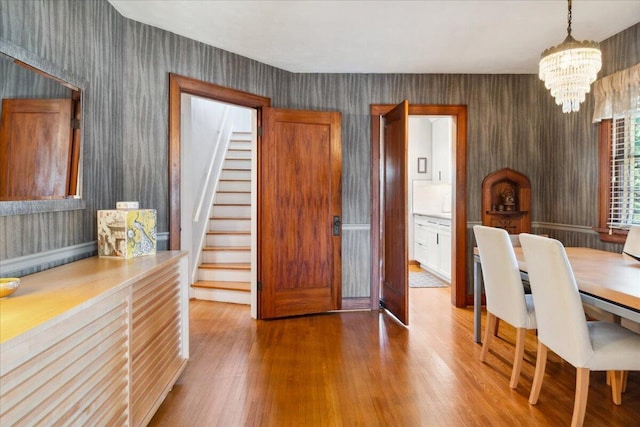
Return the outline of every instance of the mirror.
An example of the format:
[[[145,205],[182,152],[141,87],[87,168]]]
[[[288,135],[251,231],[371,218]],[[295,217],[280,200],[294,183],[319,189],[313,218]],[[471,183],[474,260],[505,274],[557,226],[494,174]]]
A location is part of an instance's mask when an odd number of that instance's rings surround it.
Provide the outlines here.
[[[81,150],[82,130],[82,86],[65,72],[59,70],[54,66],[5,41],[0,41],[0,215],[8,215],[84,208],[84,203],[77,203],[81,200],[82,174]]]

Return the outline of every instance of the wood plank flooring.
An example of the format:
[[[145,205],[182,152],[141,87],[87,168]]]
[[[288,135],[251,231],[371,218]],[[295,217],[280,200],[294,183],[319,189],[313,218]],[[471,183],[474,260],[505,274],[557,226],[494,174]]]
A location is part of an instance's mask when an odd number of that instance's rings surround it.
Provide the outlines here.
[[[575,386],[575,368],[550,354],[538,405],[530,406],[527,400],[534,372],[535,334],[527,335],[524,365],[517,390],[508,389],[515,338],[512,327],[501,322],[499,335],[484,364],[479,361],[481,346],[472,341],[472,310],[451,307],[449,288],[411,288],[410,327],[406,329],[385,312],[344,312],[267,321],[251,320],[248,306],[202,301],[191,301],[191,359],[185,371],[151,422],[151,426],[537,426],[562,426],[570,424]],[[640,426],[640,372],[631,372],[622,406],[613,405],[604,373],[592,372],[585,426]]]

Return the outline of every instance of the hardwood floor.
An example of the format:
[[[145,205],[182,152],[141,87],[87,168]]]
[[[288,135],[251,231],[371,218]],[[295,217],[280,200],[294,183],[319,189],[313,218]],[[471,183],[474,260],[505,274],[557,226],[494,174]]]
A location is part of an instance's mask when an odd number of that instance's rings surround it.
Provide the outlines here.
[[[527,400],[534,372],[535,334],[528,334],[521,377],[517,390],[510,390],[509,383],[515,338],[513,329],[501,321],[499,339],[495,340],[485,363],[479,361],[481,346],[472,341],[472,309],[458,309],[450,305],[450,288],[411,288],[410,327],[406,329],[385,312],[344,312],[267,321],[250,320],[248,306],[202,301],[191,301],[191,359],[185,371],[151,422],[150,426],[561,426],[570,424],[575,387],[575,368],[550,354],[538,405],[530,406]],[[622,406],[613,405],[604,372],[592,372],[585,426],[640,426],[640,372],[631,372]]]

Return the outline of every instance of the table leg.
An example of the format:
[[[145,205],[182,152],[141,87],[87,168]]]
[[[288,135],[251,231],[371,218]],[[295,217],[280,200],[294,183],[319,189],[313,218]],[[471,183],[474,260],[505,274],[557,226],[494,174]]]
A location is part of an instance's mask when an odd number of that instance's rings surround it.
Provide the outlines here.
[[[482,279],[482,273],[481,266],[479,258],[474,256],[474,342],[479,343],[481,342],[481,301]]]

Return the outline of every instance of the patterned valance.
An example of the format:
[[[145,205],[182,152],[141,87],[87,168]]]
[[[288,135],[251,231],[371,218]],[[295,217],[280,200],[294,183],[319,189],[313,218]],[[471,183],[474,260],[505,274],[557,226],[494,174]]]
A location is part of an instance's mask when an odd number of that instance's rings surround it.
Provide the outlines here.
[[[626,69],[615,73],[598,80],[593,83],[593,92],[595,100],[595,105],[593,118],[593,122],[599,122],[604,119],[609,119],[626,111],[635,110],[640,109],[640,63]]]

